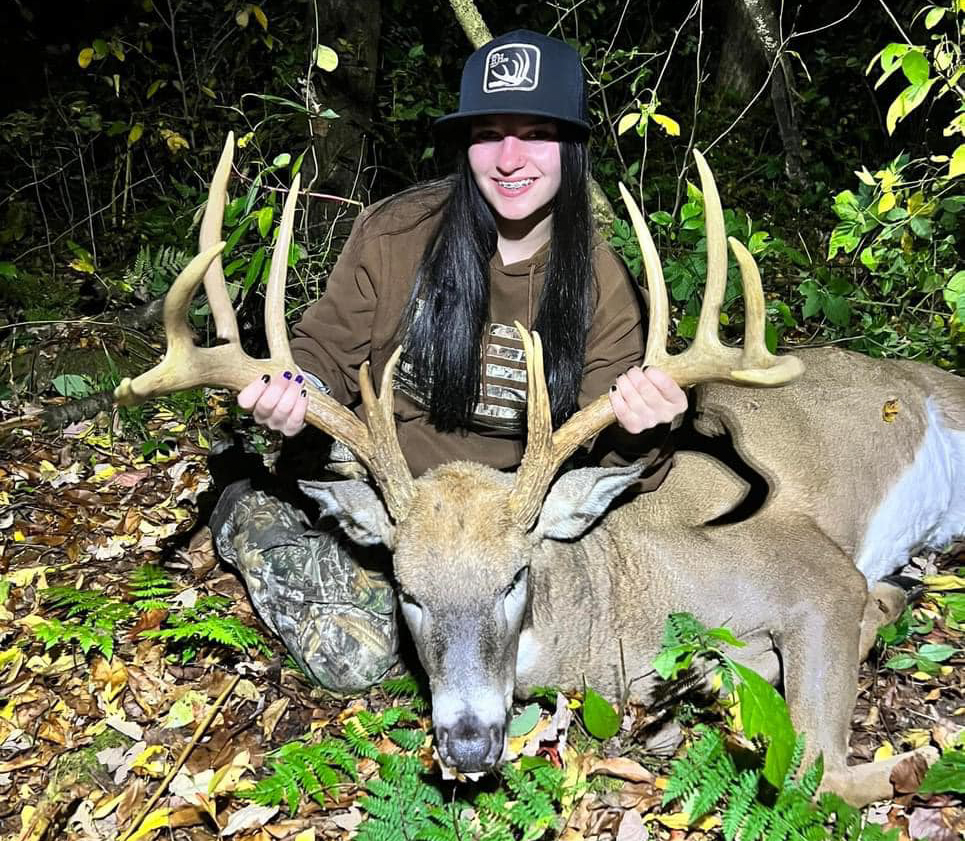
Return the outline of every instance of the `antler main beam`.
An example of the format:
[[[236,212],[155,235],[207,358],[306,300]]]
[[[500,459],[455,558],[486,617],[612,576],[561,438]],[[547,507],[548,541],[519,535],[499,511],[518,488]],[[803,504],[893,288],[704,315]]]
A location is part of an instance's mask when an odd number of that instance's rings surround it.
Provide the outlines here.
[[[803,373],[803,363],[795,356],[775,356],[767,350],[764,338],[766,310],[760,274],[751,253],[735,238],[727,238],[722,208],[713,175],[702,154],[694,149],[704,200],[708,260],[705,292],[694,343],[685,352],[672,356],[665,350],[669,324],[669,304],[660,259],[641,212],[627,189],[620,183],[620,191],[641,249],[649,297],[649,325],[644,365],[662,368],[682,387],[713,380],[761,387],[778,386],[792,381]],[[528,527],[534,523],[547,490],[560,465],[580,446],[616,420],[607,394],[601,396],[566,421],[555,433],[547,434],[551,429],[550,404],[542,371],[542,352],[538,334],[530,335],[518,324],[527,360],[529,433],[527,446],[509,504],[518,521]],[[728,240],[740,267],[745,296],[745,331],[742,349],[722,345],[718,333],[720,313],[726,287]]]
[[[229,134],[212,182],[200,236],[201,251],[178,276],[165,298],[163,319],[167,343],[165,355],[155,367],[133,379],[125,378],[115,390],[115,400],[122,405],[133,405],[149,398],[203,385],[240,390],[261,376],[297,370],[289,346],[284,314],[284,295],[299,177],[295,176],[284,205],[278,237],[272,254],[265,304],[266,333],[270,354],[268,359],[254,359],[243,351],[220,262],[225,243],[219,240],[234,147],[233,133]],[[368,425],[331,397],[309,387],[306,421],[343,442],[363,463],[382,490],[388,507],[395,520],[403,517],[411,500],[413,480],[400,448],[393,420],[392,375],[399,356],[398,351],[385,368],[379,398],[375,395],[368,364],[361,366],[360,387]],[[189,304],[203,279],[219,338],[226,343],[208,348],[197,347],[186,319]]]

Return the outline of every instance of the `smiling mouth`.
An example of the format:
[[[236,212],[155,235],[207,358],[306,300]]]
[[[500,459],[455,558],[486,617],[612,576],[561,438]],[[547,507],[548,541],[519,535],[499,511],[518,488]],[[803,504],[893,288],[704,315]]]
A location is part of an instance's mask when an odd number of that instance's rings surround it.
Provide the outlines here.
[[[507,180],[496,180],[497,185],[505,190],[514,191],[518,191],[524,189],[534,183],[536,179],[534,178],[528,178],[524,179],[511,181]]]

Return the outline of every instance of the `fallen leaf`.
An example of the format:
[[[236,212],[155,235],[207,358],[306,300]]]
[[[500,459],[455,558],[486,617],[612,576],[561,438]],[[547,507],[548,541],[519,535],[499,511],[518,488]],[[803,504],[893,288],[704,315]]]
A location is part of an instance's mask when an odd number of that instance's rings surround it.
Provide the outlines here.
[[[634,810],[630,810],[625,812],[619,826],[616,836],[616,841],[648,841],[650,834],[640,814]]]
[[[916,808],[908,817],[908,831],[910,836],[915,839],[925,839],[925,841],[960,841],[962,831],[965,827],[962,810],[954,809]]]
[[[262,715],[262,730],[265,741],[269,741],[279,721],[290,704],[289,697],[283,696],[275,701],[266,708]]]
[[[157,830],[170,825],[169,818],[170,812],[170,808],[160,808],[151,812],[145,817],[137,831],[133,834],[125,837],[125,841],[136,841],[147,836]]]
[[[896,792],[900,794],[909,794],[917,792],[928,769],[928,763],[924,757],[916,754],[908,757],[900,762],[892,769],[889,779]]]
[[[361,811],[357,807],[353,806],[346,812],[335,815],[331,815],[330,818],[335,825],[344,830],[349,831],[356,830],[361,823],[364,817]]]
[[[586,772],[587,776],[600,773],[634,782],[644,782],[651,783],[656,779],[654,774],[635,761],[621,757],[612,758],[594,758],[587,767]]]
[[[249,804],[231,815],[221,832],[221,836],[229,836],[244,830],[249,830],[263,826],[280,811],[280,806],[262,806],[254,804]]]
[[[895,752],[893,747],[889,742],[885,742],[875,750],[873,758],[874,762],[884,761],[894,756]]]
[[[143,728],[137,722],[129,721],[122,719],[118,716],[108,716],[105,720],[108,726],[137,742],[143,740]]]

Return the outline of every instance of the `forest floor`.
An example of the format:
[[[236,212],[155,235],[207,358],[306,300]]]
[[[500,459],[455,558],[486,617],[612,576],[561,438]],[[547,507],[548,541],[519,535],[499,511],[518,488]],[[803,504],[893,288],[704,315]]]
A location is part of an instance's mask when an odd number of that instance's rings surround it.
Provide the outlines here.
[[[333,752],[317,790],[296,795],[275,750],[305,735],[313,743],[355,732],[383,752],[418,756],[429,786],[439,779],[430,744],[428,711],[418,698],[377,687],[359,697],[339,698],[312,687],[254,614],[240,578],[216,558],[203,517],[214,499],[206,464],[209,430],[228,414],[227,399],[214,395],[189,423],[160,406],[147,412],[137,441],[107,415],[73,424],[57,434],[32,429],[29,421],[4,439],[0,472],[0,836],[30,841],[49,839],[185,838],[292,839],[378,837],[369,826],[374,780],[388,766],[362,744],[348,774]],[[908,570],[927,581],[924,597],[888,649],[879,648],[862,669],[851,742],[854,761],[871,761],[914,746],[952,746],[965,728],[965,655],[960,613],[953,617],[947,596],[965,591],[965,548],[916,559]],[[603,744],[589,738],[570,698],[553,709],[525,712],[516,728],[515,753],[536,753],[563,770],[570,791],[553,806],[559,815],[545,827],[519,828],[518,837],[596,838],[623,841],[721,837],[720,820],[713,815],[691,828],[677,805],[660,806],[671,759],[644,756],[628,735],[645,716],[641,709],[627,709],[621,732]],[[899,794],[866,810],[867,819],[908,837],[953,841],[965,827],[962,799],[954,795],[915,795],[921,771],[896,775]],[[277,785],[254,803],[244,797],[256,781],[271,777]],[[392,722],[406,724],[410,736],[389,735]]]

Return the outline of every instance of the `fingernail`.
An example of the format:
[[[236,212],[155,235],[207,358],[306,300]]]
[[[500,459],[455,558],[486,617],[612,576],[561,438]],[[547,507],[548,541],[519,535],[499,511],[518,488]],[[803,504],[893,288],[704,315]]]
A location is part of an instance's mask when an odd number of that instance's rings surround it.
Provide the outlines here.
[[[283,373],[283,377],[287,380],[291,380],[292,376],[292,374],[290,371],[286,371]]]
[[[308,397],[308,392],[303,389],[302,390],[302,397]]]
[[[261,378],[262,382],[266,384],[270,381],[270,375],[267,374],[263,374]]]
[[[611,384],[610,390],[611,392],[615,392],[617,389],[617,387],[614,383],[612,386]]]
[[[300,384],[304,381],[304,377],[300,374],[298,374],[295,378],[295,382]]]

